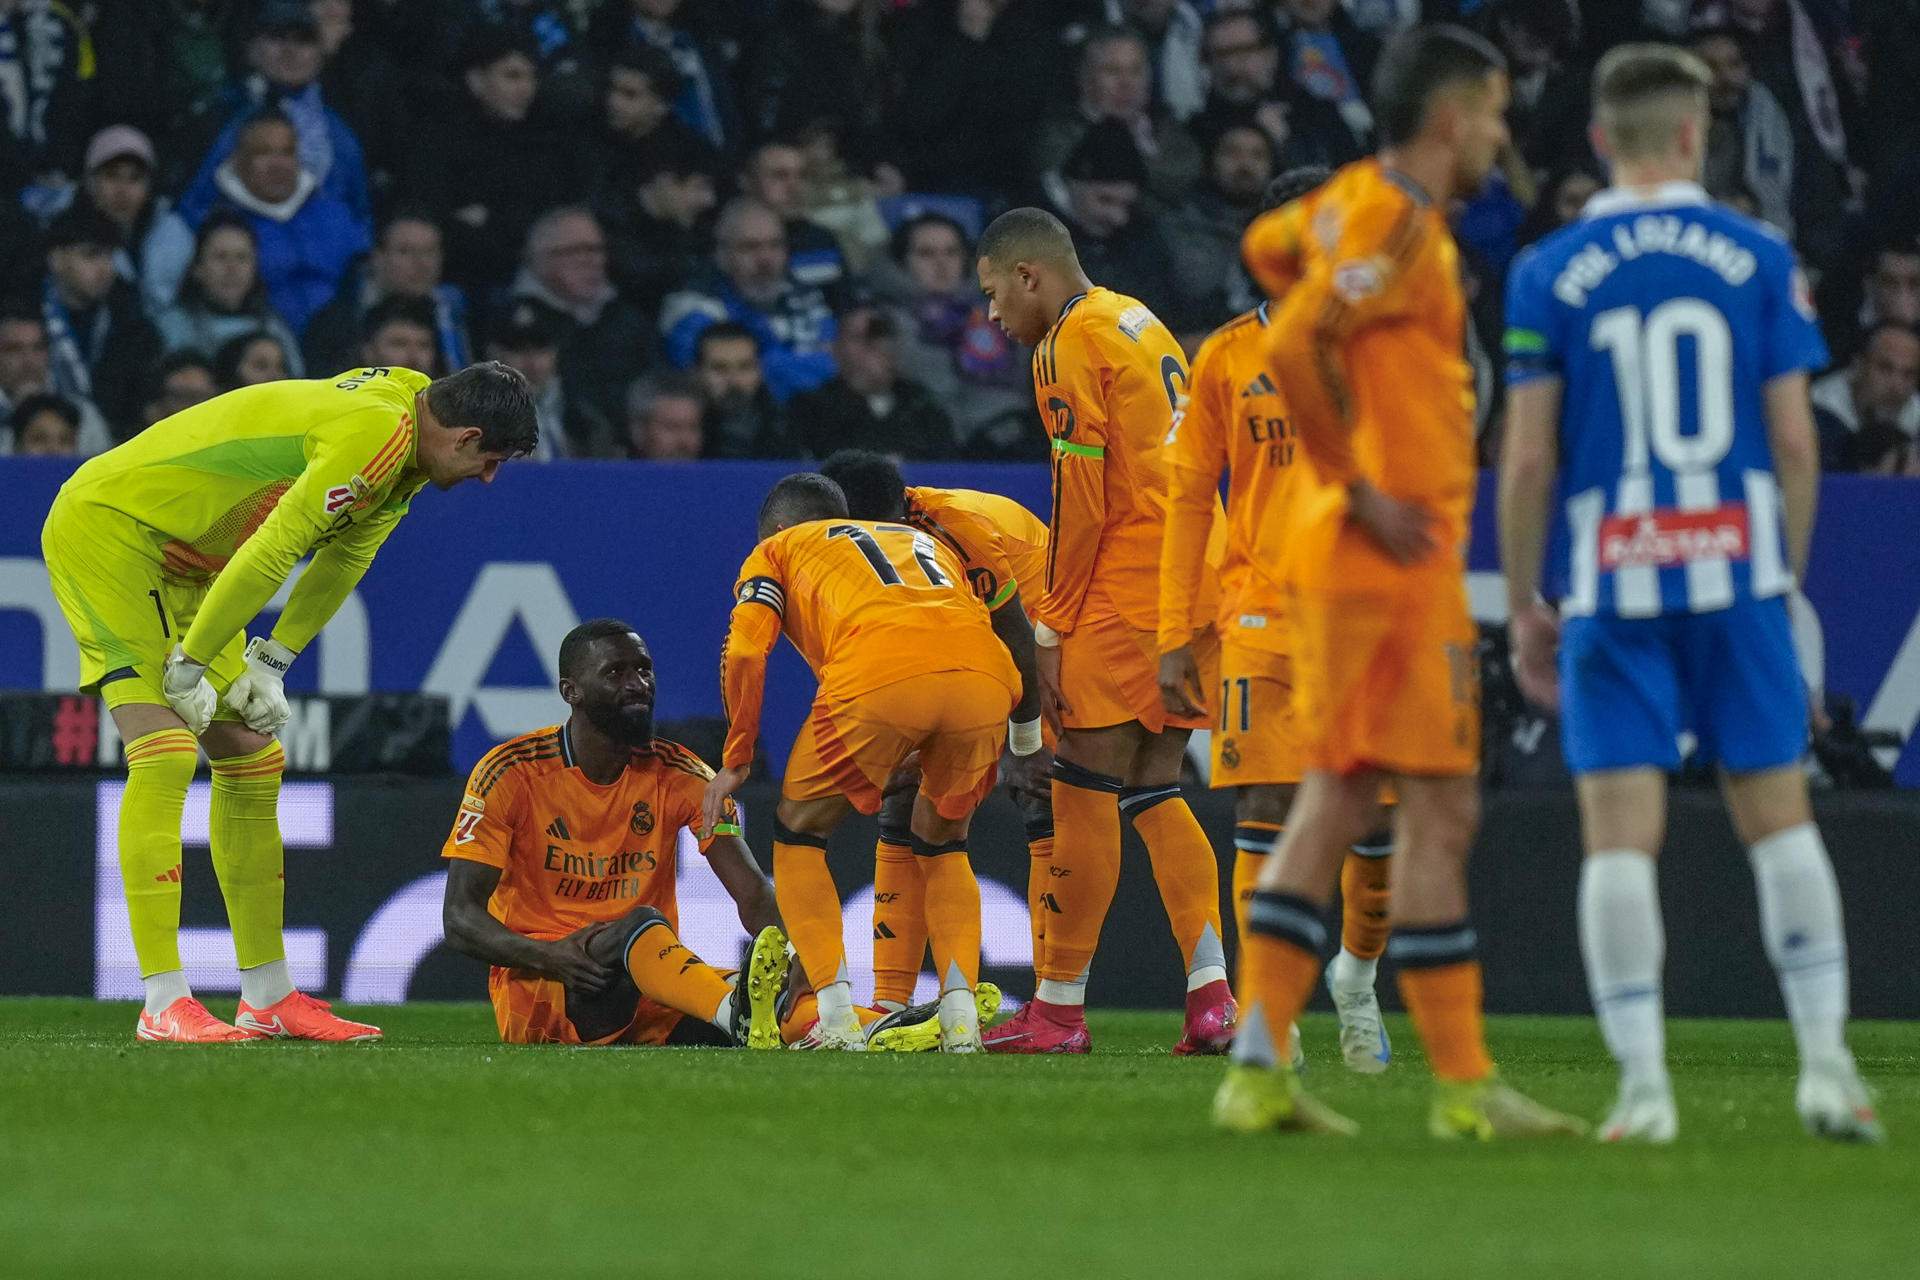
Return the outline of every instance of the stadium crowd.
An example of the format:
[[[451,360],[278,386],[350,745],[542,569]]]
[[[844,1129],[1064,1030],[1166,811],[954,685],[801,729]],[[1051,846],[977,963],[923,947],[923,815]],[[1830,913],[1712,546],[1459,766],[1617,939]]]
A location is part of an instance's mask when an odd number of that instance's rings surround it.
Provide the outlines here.
[[[1920,476],[1920,0],[542,0],[0,0],[0,382],[0,452],[92,454],[221,389],[367,363],[441,372],[489,356],[524,370],[540,400],[540,457],[793,458],[864,446],[907,458],[1030,459],[1042,456],[1026,355],[986,317],[970,246],[987,219],[1013,203],[1050,207],[1071,227],[1092,279],[1149,302],[1188,347],[1259,298],[1240,263],[1240,239],[1271,177],[1299,164],[1341,165],[1375,145],[1366,89],[1384,36],[1419,19],[1464,20],[1494,37],[1512,66],[1514,148],[1484,193],[1454,211],[1474,316],[1484,455],[1500,440],[1499,319],[1505,272],[1517,250],[1571,220],[1604,179],[1585,138],[1591,67],[1612,44],[1649,36],[1689,45],[1715,73],[1708,188],[1789,234],[1806,265],[1835,364],[1813,389],[1827,468]]]

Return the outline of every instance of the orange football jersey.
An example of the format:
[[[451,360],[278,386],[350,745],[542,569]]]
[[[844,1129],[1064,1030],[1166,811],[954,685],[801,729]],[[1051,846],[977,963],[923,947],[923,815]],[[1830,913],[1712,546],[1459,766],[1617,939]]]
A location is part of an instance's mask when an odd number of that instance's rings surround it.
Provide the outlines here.
[[[989,610],[996,610],[1018,590],[1030,615],[1044,590],[1048,526],[1019,503],[1001,495],[972,490],[908,487],[906,522],[944,542],[961,558],[970,585]]]
[[[1475,487],[1473,396],[1465,349],[1466,315],[1456,248],[1442,210],[1409,180],[1370,159],[1347,165],[1313,193],[1254,222],[1244,242],[1246,264],[1273,298],[1268,351],[1304,452],[1322,483],[1297,504],[1288,563],[1304,587],[1370,590],[1394,582],[1406,573],[1358,531],[1345,529],[1346,485],[1360,476],[1393,497],[1419,504],[1436,517],[1439,551],[1422,570],[1459,571]]]
[[[690,750],[662,738],[634,753],[625,773],[609,787],[596,785],[574,766],[568,728],[556,725],[517,737],[494,749],[475,766],[442,856],[472,860],[501,869],[502,877],[489,902],[489,911],[510,930],[539,940],[556,940],[590,924],[618,918],[637,905],[653,906],[678,929],[675,887],[679,833],[684,826],[698,830],[703,795],[713,771]],[[737,835],[737,817],[729,799],[725,824]],[[698,845],[705,853],[711,837]]]
[[[816,673],[821,698],[845,703],[871,690],[917,675],[962,669],[992,675],[1017,696],[1020,679],[955,551],[928,533],[905,524],[835,519],[795,525],[761,542],[742,565],[722,661],[722,690],[730,727],[723,760],[728,768],[749,763],[757,736],[766,660],[783,632]]]
[[[1064,635],[1081,620],[1118,615],[1136,630],[1152,632],[1158,627],[1159,565],[1166,510],[1166,478],[1161,449],[1188,381],[1187,363],[1176,339],[1145,305],[1134,299],[1098,286],[1070,301],[1033,355],[1036,403],[1051,438],[1053,497],[1045,591],[1035,609],[1037,618]]]
[[[1188,643],[1196,627],[1193,606],[1204,594],[1205,565],[1213,560],[1208,538],[1219,533],[1219,478],[1223,470],[1229,475],[1224,553],[1219,556],[1221,630],[1256,648],[1284,653],[1279,569],[1286,540],[1286,515],[1302,486],[1305,468],[1296,465],[1296,443],[1281,390],[1270,372],[1267,303],[1217,329],[1201,346],[1192,365],[1192,385],[1166,445],[1169,509],[1160,572],[1160,646],[1162,653]]]

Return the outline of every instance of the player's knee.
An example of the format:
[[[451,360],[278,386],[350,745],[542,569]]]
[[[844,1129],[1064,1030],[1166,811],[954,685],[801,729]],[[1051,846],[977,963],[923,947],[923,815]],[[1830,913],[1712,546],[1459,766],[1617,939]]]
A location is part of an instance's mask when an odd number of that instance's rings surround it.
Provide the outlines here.
[[[243,780],[268,780],[277,782],[285,770],[286,756],[278,740],[269,740],[265,746],[244,754],[219,757],[211,760],[211,770],[217,782],[233,782]]]
[[[1054,821],[1053,808],[1050,794],[1042,792],[1021,792],[1018,798],[1027,840],[1031,842],[1052,837],[1054,833]]]
[[[1236,796],[1235,812],[1236,822],[1243,823],[1254,822],[1276,824],[1284,823],[1291,804],[1294,787],[1286,784],[1242,786]]]
[[[590,955],[604,965],[624,967],[625,957],[642,935],[657,927],[665,927],[671,933],[671,923],[664,914],[654,907],[641,905],[626,913],[613,927],[602,930],[590,939],[588,949]]]
[[[197,768],[198,756],[195,738],[183,727],[147,735],[127,745],[129,780],[183,794],[188,790]]]
[[[887,795],[878,816],[879,837],[882,841],[892,844],[905,845],[909,842],[915,792],[911,790]]]

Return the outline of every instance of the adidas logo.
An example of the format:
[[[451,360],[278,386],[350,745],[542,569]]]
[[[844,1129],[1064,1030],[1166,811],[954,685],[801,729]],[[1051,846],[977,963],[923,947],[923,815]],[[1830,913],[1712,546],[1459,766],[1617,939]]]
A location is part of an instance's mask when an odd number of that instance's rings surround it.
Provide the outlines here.
[[[1240,392],[1240,398],[1249,398],[1265,395],[1271,395],[1278,394],[1277,386],[1267,372],[1263,371]]]
[[[165,883],[181,883],[181,865],[177,864],[169,870],[158,875],[154,878],[156,882]]]
[[[897,936],[884,922],[876,921],[874,925],[873,935],[875,940],[888,940],[893,939]]]
[[[566,840],[572,840],[571,834],[562,818],[556,817],[545,829],[547,834],[557,839]]]
[[[1049,912],[1057,914],[1064,914],[1063,910],[1053,893],[1042,894],[1040,900],[1042,904]]]

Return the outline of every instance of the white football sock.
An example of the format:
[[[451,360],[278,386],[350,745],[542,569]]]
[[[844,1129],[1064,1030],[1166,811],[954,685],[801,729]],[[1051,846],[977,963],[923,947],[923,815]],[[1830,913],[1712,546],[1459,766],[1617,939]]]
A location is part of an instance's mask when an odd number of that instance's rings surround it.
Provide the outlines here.
[[[148,976],[143,979],[145,994],[144,1012],[150,1016],[157,1016],[176,1000],[191,996],[191,991],[183,970],[171,970]]]
[[[965,988],[955,988],[944,993],[939,1000],[938,1017],[942,1029],[978,1024],[978,1016],[974,992]]]
[[[1227,972],[1224,965],[1203,965],[1193,970],[1188,976],[1186,990],[1190,993],[1214,982],[1223,982],[1227,980]]]
[[[1048,1004],[1079,1006],[1084,1005],[1086,986],[1084,982],[1069,982],[1056,980],[1040,979],[1037,985],[1035,998]]]
[[[265,1009],[290,995],[294,991],[286,960],[283,958],[240,971],[241,1000],[256,1009]]]
[[[708,1020],[715,1027],[729,1034],[734,1033],[734,996],[731,988],[729,993],[721,999],[715,1012]]]
[[[859,1021],[853,1011],[850,982],[839,981],[825,985],[817,993],[818,1019],[824,1027],[844,1032],[849,1026],[857,1030]]]
[[[1579,936],[1591,997],[1605,1042],[1621,1067],[1625,1080],[1666,1079],[1662,983],[1664,932],[1658,897],[1655,859],[1637,850],[1602,850],[1584,859],[1578,889]]]
[[[1847,1057],[1843,1030],[1848,1012],[1848,979],[1842,911],[1835,876],[1819,832],[1810,822],[1764,837],[1748,849],[1756,881],[1766,950],[1777,974],[1802,1063]]]
[[[1375,988],[1377,973],[1377,959],[1362,959],[1343,947],[1326,967],[1328,989],[1336,995],[1371,991]]]

